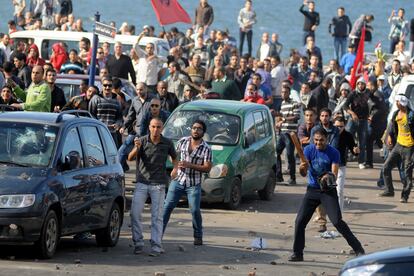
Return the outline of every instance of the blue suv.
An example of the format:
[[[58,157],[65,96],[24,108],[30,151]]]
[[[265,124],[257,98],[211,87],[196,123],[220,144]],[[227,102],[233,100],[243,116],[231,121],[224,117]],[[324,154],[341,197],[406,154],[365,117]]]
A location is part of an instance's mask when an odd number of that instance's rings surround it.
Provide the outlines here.
[[[123,220],[125,202],[124,193],[125,188],[124,173],[117,157],[117,149],[109,131],[105,125],[95,119],[84,117],[90,113],[83,111],[70,111],[60,113],[20,112],[0,112],[0,244],[35,244],[42,258],[51,258],[55,253],[60,237],[85,232],[95,234],[98,246],[116,246]]]

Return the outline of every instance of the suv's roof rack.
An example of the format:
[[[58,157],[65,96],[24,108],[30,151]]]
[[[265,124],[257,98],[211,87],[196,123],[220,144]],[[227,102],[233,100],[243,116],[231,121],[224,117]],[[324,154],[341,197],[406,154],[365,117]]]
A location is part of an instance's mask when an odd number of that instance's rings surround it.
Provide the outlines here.
[[[73,115],[77,117],[86,117],[93,118],[93,117],[88,111],[82,110],[66,110],[68,111],[64,111],[60,112],[56,120],[56,123],[58,123],[63,120],[63,115]]]

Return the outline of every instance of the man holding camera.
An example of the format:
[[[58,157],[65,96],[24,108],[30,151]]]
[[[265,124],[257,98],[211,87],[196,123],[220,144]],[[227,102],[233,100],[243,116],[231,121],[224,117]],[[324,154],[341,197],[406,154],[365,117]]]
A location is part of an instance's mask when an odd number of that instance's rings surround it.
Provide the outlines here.
[[[305,246],[305,229],[313,214],[316,208],[320,205],[324,207],[332,223],[338,231],[343,236],[354,251],[356,256],[366,254],[360,242],[354,235],[346,223],[342,220],[342,216],[338,201],[338,197],[335,185],[337,175],[340,161],[340,154],[336,149],[328,144],[328,134],[324,129],[318,128],[314,133],[313,137],[314,143],[306,147],[304,152],[307,162],[301,162],[299,169],[302,176],[307,176],[308,180],[307,190],[296,218],[294,238],[293,253],[288,260],[294,262],[303,261],[303,250]]]

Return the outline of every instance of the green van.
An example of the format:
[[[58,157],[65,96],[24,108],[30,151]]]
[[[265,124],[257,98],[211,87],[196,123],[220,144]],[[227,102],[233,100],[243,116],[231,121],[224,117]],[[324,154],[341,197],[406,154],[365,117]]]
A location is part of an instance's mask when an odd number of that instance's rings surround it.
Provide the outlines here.
[[[176,142],[181,138],[190,135],[191,126],[195,120],[199,119],[205,122],[208,127],[203,139],[210,145],[213,151],[213,166],[209,174],[204,177],[202,184],[202,200],[209,203],[216,202],[222,202],[230,209],[236,209],[239,205],[243,195],[256,191],[262,200],[270,200],[273,194],[276,183],[275,171],[276,161],[275,137],[271,113],[266,106],[258,104],[224,100],[197,100],[179,106],[171,115],[165,125],[163,132],[164,136]]]

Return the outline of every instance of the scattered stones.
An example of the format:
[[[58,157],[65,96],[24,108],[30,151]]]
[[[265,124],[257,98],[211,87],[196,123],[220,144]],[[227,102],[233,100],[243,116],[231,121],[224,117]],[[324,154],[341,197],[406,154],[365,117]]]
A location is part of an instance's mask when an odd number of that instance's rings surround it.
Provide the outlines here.
[[[181,252],[185,252],[185,247],[182,245],[178,245],[178,250]]]
[[[277,262],[275,261],[271,261],[270,264],[273,265],[277,265]]]
[[[286,224],[286,222],[284,221],[280,221],[280,224]]]
[[[346,254],[346,251],[345,250],[341,250],[340,253],[342,254]]]
[[[239,243],[239,240],[234,240],[234,243]]]
[[[220,265],[220,268],[224,270],[230,270],[231,269],[230,266],[224,265]]]
[[[60,266],[58,265],[55,266],[56,270],[60,270]]]

